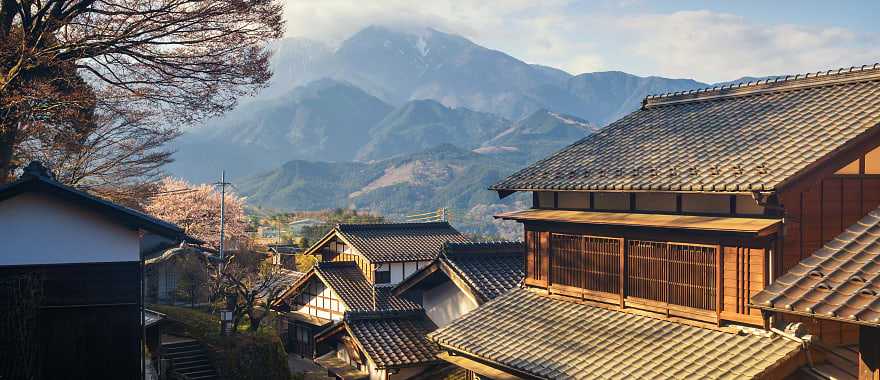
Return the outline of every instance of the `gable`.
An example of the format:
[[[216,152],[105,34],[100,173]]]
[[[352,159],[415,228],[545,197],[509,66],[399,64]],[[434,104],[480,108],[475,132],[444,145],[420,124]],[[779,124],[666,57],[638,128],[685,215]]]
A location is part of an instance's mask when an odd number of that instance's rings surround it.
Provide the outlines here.
[[[38,193],[22,193],[0,202],[0,241],[3,241],[4,252],[0,259],[0,265],[26,265],[84,263],[125,262],[140,260],[140,249],[139,234],[136,229],[125,227],[94,211],[73,205],[54,197]]]

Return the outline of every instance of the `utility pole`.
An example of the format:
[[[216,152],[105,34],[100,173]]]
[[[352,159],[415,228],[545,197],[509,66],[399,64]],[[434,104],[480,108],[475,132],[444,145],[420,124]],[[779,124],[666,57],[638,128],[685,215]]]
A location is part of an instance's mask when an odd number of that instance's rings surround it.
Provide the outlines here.
[[[218,277],[222,271],[224,260],[224,247],[225,207],[225,187],[231,184],[225,181],[225,170],[221,170],[221,178],[219,183],[215,184],[220,186],[221,190],[220,217],[220,230],[219,251],[220,263],[218,266]]]

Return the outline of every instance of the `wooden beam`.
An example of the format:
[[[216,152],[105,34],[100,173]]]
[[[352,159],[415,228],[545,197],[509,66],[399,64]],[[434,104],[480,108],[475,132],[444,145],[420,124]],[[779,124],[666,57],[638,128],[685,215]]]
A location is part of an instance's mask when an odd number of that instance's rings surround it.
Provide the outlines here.
[[[858,380],[880,380],[880,328],[876,327],[860,326],[859,333],[859,357]]]

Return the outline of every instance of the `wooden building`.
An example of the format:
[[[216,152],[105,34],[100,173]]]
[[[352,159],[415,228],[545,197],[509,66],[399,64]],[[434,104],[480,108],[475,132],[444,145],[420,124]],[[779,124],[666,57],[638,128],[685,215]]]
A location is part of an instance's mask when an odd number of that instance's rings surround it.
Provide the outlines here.
[[[820,363],[804,369],[803,373],[843,379],[880,380],[880,209],[876,209],[857,222],[847,228],[845,232],[830,240],[821,248],[789,270],[751,299],[752,306],[773,314],[774,318],[787,319],[793,315],[809,324],[820,324],[824,321],[842,322],[845,327],[841,334],[855,331],[858,335],[858,342],[846,339],[843,345],[828,345],[816,347],[825,360]]]
[[[394,287],[391,294],[413,300],[421,305],[427,315],[436,326],[442,327],[479,306],[520,285],[525,275],[524,246],[522,242],[513,242],[499,241],[497,242],[450,243],[445,244],[439,256],[429,265],[421,269]]]
[[[426,340],[425,333],[434,329],[419,303],[392,294],[392,285],[431,263],[447,241],[464,242],[465,238],[447,223],[339,224],[304,254],[320,255],[322,260],[288,289],[273,308],[283,314],[286,322],[281,328],[288,351],[313,359],[335,376],[343,378],[403,379],[422,376],[448,366],[425,352],[435,345]],[[375,343],[379,337],[399,337],[408,337]],[[373,347],[370,341],[382,347]],[[398,358],[389,362],[388,357]]]
[[[189,239],[179,227],[61,184],[38,162],[27,166],[19,179],[0,188],[0,241],[3,247],[0,261],[0,378],[9,379],[29,378],[43,379],[142,379],[143,338],[145,326],[142,310],[142,255],[165,246]]]
[[[875,65],[646,98],[641,108],[584,139],[492,186],[503,197],[519,191],[532,193],[533,208],[496,215],[523,223],[526,248],[526,288],[500,297],[430,335],[445,349],[449,361],[523,377],[782,378],[804,365],[819,343],[832,348],[860,341],[859,329],[834,321],[786,325],[803,320],[777,318],[774,325],[748,300],[828,240],[880,204],[880,68]],[[566,337],[564,344],[549,337]]]
[[[365,224],[338,224],[319,241],[311,246],[304,254],[320,256],[322,261],[348,261],[355,262],[369,281],[376,284],[396,284],[422,267],[427,266],[437,255],[441,246],[446,242],[464,242],[468,240],[446,222],[433,222],[429,223],[387,223]]]

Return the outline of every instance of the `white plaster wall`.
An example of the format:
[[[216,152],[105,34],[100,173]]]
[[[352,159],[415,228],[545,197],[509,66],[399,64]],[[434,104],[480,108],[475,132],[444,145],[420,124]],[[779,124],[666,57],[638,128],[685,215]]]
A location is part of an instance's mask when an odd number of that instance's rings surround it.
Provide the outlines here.
[[[33,194],[22,194],[0,202],[0,240],[3,246],[0,256],[0,265],[30,265],[138,261],[140,257],[140,241],[138,232],[116,224],[99,214],[45,195]]]
[[[391,284],[398,284],[421,268],[430,264],[430,261],[420,261],[418,262],[398,262],[383,264],[379,265],[379,270],[385,270],[386,268],[390,268],[391,274]]]
[[[318,296],[332,298],[333,301],[331,307],[327,307],[326,302],[323,306],[318,298],[319,297],[310,297],[307,304],[300,308],[298,312],[308,315],[312,315],[331,320],[342,320],[341,314],[348,310],[342,303],[336,293],[319,281],[311,280],[317,284],[320,291]],[[326,311],[317,309],[314,307],[319,307],[327,309],[331,309],[340,313],[332,315]]]
[[[439,327],[444,327],[454,320],[478,307],[476,302],[470,298],[454,284],[450,281],[446,281],[441,284],[428,290],[423,293],[423,306],[429,318]]]

